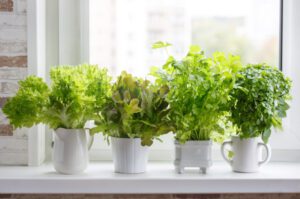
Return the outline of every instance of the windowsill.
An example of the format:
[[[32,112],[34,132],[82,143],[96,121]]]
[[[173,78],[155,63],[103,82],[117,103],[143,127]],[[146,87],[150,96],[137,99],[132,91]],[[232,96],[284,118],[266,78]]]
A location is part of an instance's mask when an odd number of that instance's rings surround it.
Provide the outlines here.
[[[125,174],[118,174],[113,172],[113,166],[111,162],[92,162],[84,173],[77,175],[60,175],[55,172],[51,163],[45,164],[39,167],[21,167],[17,166],[13,167],[0,167],[0,193],[267,193],[278,192],[283,193],[300,192],[300,163],[277,163],[273,162],[261,168],[260,173],[245,174],[232,172],[229,166],[223,162],[215,162],[206,175],[201,174],[195,169],[186,171],[185,175],[175,173],[173,166],[171,162],[152,162],[148,164],[148,173],[131,175]]]

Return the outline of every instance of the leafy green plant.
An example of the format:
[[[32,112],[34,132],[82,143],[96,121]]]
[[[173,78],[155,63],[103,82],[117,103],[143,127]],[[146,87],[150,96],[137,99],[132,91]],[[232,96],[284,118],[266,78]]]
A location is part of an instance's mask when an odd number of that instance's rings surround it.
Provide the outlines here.
[[[248,138],[261,136],[264,142],[267,142],[271,134],[271,127],[280,128],[282,127],[282,118],[286,116],[286,112],[289,108],[288,102],[291,98],[290,94],[289,94],[291,86],[291,80],[285,77],[283,73],[276,68],[263,64],[257,64],[255,65],[249,65],[243,68],[239,71],[239,75],[235,87],[232,91],[232,103],[231,110],[232,114],[231,119],[233,124],[237,126],[237,135],[243,138]]]
[[[241,66],[239,57],[230,55],[227,58],[223,53],[215,52],[212,58],[207,58],[204,53],[198,46],[191,46],[187,55],[181,60],[176,60],[173,56],[169,56],[165,64],[161,68],[153,68],[151,73],[156,77],[156,82],[160,85],[164,85],[168,87],[170,91],[167,98],[171,108],[170,114],[170,118],[175,128],[176,139],[183,143],[188,140],[209,140],[216,136],[219,142],[230,126],[228,120],[228,103],[230,99],[230,93],[235,84],[235,74]]]
[[[50,88],[47,85],[42,79],[31,75],[19,83],[20,87],[15,97],[8,100],[3,109],[11,123],[15,128],[24,127],[30,127],[39,123],[44,123],[53,129],[62,128],[72,129],[83,128],[87,120],[93,119],[95,111],[101,110],[107,99],[110,95],[110,78],[107,74],[107,69],[100,69],[96,66],[92,65],[80,65],[78,66],[61,66],[52,68],[50,72],[51,81],[52,81]]]
[[[75,67],[73,66],[66,66],[53,68],[50,73],[51,81],[52,79],[51,91],[49,98],[49,102],[44,113],[45,119],[50,127],[55,128],[61,127],[62,128],[68,128],[72,129],[79,128],[83,128],[87,120],[91,119],[96,110],[101,109],[106,100],[107,96],[109,95],[110,83],[110,79],[107,75],[106,69],[100,69],[96,66],[84,65]]]
[[[148,146],[152,145],[154,139],[158,139],[163,134],[170,132],[172,128],[168,119],[169,107],[165,99],[168,92],[167,87],[158,87],[152,84],[147,80],[143,80],[132,76],[132,75],[123,71],[112,88],[112,97],[106,104],[103,111],[98,113],[98,118],[95,119],[96,127],[91,131],[96,133],[101,131],[105,136],[124,138],[141,138],[142,144]]]
[[[25,80],[19,81],[19,89],[15,96],[9,99],[5,104],[3,108],[3,112],[5,113],[9,120],[11,125],[15,128],[30,127],[39,123],[43,122],[42,115],[42,110],[46,105],[48,103],[49,89],[46,83],[41,78],[33,76],[28,76]]]

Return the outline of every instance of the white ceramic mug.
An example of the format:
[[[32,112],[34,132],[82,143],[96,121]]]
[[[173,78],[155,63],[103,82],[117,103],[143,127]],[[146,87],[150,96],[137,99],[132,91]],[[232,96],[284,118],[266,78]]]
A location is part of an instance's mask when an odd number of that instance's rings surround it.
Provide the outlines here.
[[[259,138],[253,138],[241,139],[241,138],[237,136],[233,136],[231,140],[232,141],[226,141],[222,144],[221,149],[221,153],[223,157],[231,166],[233,170],[233,171],[240,172],[246,172],[244,173],[253,172],[258,172],[260,166],[267,163],[270,160],[271,156],[271,150],[269,146],[270,145],[265,144],[262,142],[260,142]],[[225,153],[225,146],[230,145],[232,149],[233,153],[233,158],[229,159]],[[263,147],[266,151],[266,156],[263,161],[262,159],[262,154],[260,148]]]
[[[88,148],[87,139],[87,134],[85,129],[69,129],[59,128],[55,130],[54,146],[53,151],[53,162],[55,170],[60,173],[65,174],[74,174],[82,172],[86,169],[89,161],[88,154],[88,150],[91,146],[93,141],[93,137],[91,137],[90,142]]]

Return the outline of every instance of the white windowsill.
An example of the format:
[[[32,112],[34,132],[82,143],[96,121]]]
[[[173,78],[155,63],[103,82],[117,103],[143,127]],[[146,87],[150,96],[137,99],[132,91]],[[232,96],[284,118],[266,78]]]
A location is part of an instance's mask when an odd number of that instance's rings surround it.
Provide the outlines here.
[[[171,162],[152,162],[148,164],[148,173],[131,175],[125,174],[118,174],[113,172],[113,166],[111,162],[92,162],[84,173],[77,175],[60,175],[55,172],[51,163],[45,164],[39,167],[8,167],[0,166],[0,193],[270,193],[274,192],[279,193],[283,193],[300,192],[300,163],[277,163],[273,162],[261,168],[260,173],[245,174],[241,173],[233,173],[228,165],[223,162],[215,162],[206,175],[201,174],[196,170],[189,170],[184,174],[176,174]]]

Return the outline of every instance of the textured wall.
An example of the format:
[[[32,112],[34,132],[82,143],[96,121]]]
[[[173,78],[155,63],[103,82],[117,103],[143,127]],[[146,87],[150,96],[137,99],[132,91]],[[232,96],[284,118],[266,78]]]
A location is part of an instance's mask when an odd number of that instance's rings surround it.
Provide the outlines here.
[[[1,199],[7,198],[5,199],[300,199],[300,194],[210,194],[199,195],[191,194],[193,195],[182,194],[184,195],[180,194],[173,195],[169,194],[170,195],[0,195]]]
[[[27,137],[25,131],[15,131],[14,133],[12,128],[3,114],[1,108],[7,99],[15,94],[18,88],[17,82],[25,77],[27,73],[27,25],[26,8],[27,4],[26,0],[0,0],[0,164],[27,164]]]

